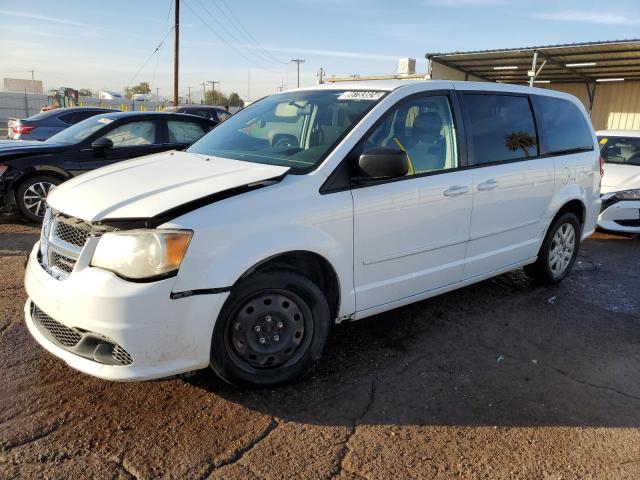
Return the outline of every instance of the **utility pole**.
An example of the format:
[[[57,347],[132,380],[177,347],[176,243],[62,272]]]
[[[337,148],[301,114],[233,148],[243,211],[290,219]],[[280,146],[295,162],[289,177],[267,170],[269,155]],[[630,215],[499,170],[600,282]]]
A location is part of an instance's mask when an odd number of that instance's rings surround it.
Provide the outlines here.
[[[324,82],[324,78],[326,74],[326,73],[323,67],[320,67],[317,74],[318,82],[318,84],[323,84]]]
[[[192,105],[191,96],[191,88],[193,87],[189,86],[187,87],[188,89],[188,104]]]
[[[174,105],[178,106],[179,102],[179,96],[178,92],[179,84],[179,21],[179,12],[180,0],[175,0],[175,10],[174,33],[175,34],[174,41]]]
[[[30,70],[32,79],[32,93],[35,93],[35,86],[34,73],[34,69]]]
[[[157,86],[156,91],[156,97],[160,98],[159,97],[159,89]]]
[[[305,59],[301,59],[295,58],[297,59],[292,59],[291,62],[297,64],[297,88],[301,87],[300,86],[300,63],[304,63],[305,61]]]
[[[203,98],[202,103],[203,105],[206,101],[206,83],[204,82],[202,83],[203,89]]]
[[[220,84],[220,81],[208,81],[207,83],[213,84],[212,85],[213,94],[213,98],[214,106],[216,103],[216,97],[215,88],[215,84]]]

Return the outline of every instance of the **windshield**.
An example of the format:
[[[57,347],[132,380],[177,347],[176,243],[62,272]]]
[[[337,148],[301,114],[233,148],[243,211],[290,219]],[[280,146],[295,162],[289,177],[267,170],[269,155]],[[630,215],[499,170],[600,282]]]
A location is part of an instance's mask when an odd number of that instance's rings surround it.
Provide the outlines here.
[[[188,152],[222,157],[239,160],[290,167],[295,172],[302,173],[314,169],[343,135],[364,116],[367,111],[383,96],[384,92],[376,91],[313,90],[289,92],[264,98],[235,114],[191,146]]]
[[[55,143],[74,144],[80,142],[107,125],[114,121],[113,119],[102,115],[96,115],[69,127],[44,141],[47,143]]]
[[[601,154],[605,163],[624,164],[640,166],[640,138],[628,137],[606,136],[600,136],[598,139],[601,150]]]

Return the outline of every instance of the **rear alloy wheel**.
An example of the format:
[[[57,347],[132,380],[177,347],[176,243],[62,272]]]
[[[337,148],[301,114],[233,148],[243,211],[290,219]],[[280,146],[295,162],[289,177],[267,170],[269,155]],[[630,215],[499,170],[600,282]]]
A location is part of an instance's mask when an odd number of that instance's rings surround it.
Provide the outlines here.
[[[55,187],[61,183],[59,178],[48,176],[36,176],[26,180],[20,185],[16,191],[16,199],[19,210],[22,216],[26,219],[35,222],[42,221],[45,213],[47,196]]]
[[[276,271],[255,274],[235,286],[216,323],[211,349],[211,368],[226,381],[238,384],[267,387],[290,382],[308,371],[319,357],[328,334],[330,323],[330,316],[327,301],[317,286],[307,278],[295,271]]]
[[[532,278],[548,285],[557,284],[569,274],[578,254],[581,228],[579,220],[574,213],[566,212],[556,219],[549,229],[539,252],[537,261],[531,265],[527,265],[524,269],[526,274]]]

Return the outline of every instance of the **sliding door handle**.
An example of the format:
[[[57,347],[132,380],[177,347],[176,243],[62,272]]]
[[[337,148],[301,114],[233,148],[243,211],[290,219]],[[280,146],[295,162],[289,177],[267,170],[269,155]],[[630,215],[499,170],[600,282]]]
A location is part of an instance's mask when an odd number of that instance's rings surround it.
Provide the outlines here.
[[[462,195],[468,193],[469,189],[467,186],[451,186],[451,187],[444,191],[444,195],[447,196],[453,197]]]
[[[498,184],[497,180],[493,179],[489,179],[482,183],[478,184],[477,188],[481,191],[491,190],[497,187],[499,185]]]

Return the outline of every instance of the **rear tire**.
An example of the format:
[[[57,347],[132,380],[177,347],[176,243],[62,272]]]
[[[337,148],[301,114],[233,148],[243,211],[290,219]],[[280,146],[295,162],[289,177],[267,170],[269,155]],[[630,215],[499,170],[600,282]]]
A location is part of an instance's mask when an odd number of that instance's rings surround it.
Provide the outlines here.
[[[254,274],[236,285],[226,302],[215,325],[209,364],[216,374],[229,383],[255,387],[270,387],[291,382],[308,372],[320,356],[330,329],[330,310],[326,299],[320,289],[306,277],[295,271],[281,270]]]
[[[550,227],[541,246],[536,262],[524,267],[525,273],[531,278],[545,285],[553,285],[562,281],[570,272],[577,257],[580,245],[581,225],[576,215],[570,211],[559,216]]]
[[[44,215],[46,206],[45,204],[46,198],[50,191],[61,183],[61,179],[51,176],[37,175],[24,181],[17,187],[15,195],[18,209],[23,218],[33,222],[42,222]]]

